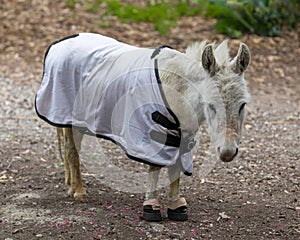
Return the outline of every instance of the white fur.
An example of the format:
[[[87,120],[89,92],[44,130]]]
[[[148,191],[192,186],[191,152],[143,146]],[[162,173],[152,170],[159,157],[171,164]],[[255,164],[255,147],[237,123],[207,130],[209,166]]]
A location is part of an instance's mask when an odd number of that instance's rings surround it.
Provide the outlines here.
[[[226,39],[218,47],[214,49],[213,53],[218,71],[211,77],[204,69],[201,62],[203,52],[206,46],[206,41],[194,43],[187,48],[185,54],[169,49],[163,49],[158,58],[159,71],[168,102],[171,108],[179,119],[182,129],[186,132],[196,132],[204,119],[208,120],[209,126],[209,131],[213,142],[218,142],[213,139],[222,139],[225,143],[226,135],[226,128],[230,127],[235,129],[236,133],[235,135],[240,136],[241,127],[234,127],[236,124],[240,126],[243,121],[243,116],[241,119],[237,116],[242,103],[248,103],[250,100],[250,95],[248,91],[246,82],[244,78],[244,74],[239,74],[234,71],[235,62],[238,56],[231,60],[229,53],[228,42]],[[210,103],[217,109],[217,117],[215,117],[213,123],[207,107]],[[244,49],[239,49],[239,55]],[[217,148],[221,146],[214,146]]]
[[[208,123],[208,131],[216,154],[211,154],[218,156],[225,161],[230,161],[236,156],[245,115],[244,110],[240,107],[249,102],[250,98],[243,72],[245,71],[250,60],[250,53],[247,45],[241,44],[238,54],[232,61],[229,55],[228,41],[224,40],[213,52],[210,45],[206,46],[206,41],[194,43],[187,48],[185,54],[169,49],[163,49],[157,57],[158,60],[159,72],[167,100],[171,108],[179,119],[184,136],[190,133],[195,133],[198,129],[200,124],[206,119]],[[170,178],[170,187],[169,200],[174,203],[179,200],[179,174],[177,179]],[[155,190],[158,179],[158,173],[154,174],[150,173],[148,180],[148,185],[146,198],[156,198]],[[169,176],[173,171],[175,170],[169,169]],[[204,57],[205,64],[201,64]],[[150,172],[154,170],[150,166]]]

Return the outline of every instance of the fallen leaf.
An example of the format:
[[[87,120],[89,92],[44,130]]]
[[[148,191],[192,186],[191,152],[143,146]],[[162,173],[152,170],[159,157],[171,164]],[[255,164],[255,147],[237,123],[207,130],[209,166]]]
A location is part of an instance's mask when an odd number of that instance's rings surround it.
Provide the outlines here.
[[[47,160],[41,157],[40,160],[43,162],[49,162]]]
[[[29,149],[26,150],[20,153],[21,155],[25,155],[31,152],[30,151]]]
[[[253,77],[253,80],[256,82],[263,83],[267,80],[263,77]]]
[[[64,165],[64,163],[62,162],[56,162],[58,163],[54,163],[54,167],[57,168],[63,167]]]
[[[6,178],[8,177],[4,174],[5,175],[0,176],[0,180],[8,179]]]
[[[222,212],[218,214],[220,215],[219,216],[223,219],[230,219],[230,217],[229,216],[224,213],[226,212]]]

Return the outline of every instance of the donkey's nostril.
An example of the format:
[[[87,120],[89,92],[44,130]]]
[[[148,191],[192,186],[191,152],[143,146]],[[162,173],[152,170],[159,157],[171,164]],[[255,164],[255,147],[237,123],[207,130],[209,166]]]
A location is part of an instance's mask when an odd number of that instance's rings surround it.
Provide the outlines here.
[[[238,148],[234,149],[231,149],[233,150],[228,149],[221,152],[220,155],[220,159],[224,162],[229,162],[231,161],[237,156],[238,152]]]

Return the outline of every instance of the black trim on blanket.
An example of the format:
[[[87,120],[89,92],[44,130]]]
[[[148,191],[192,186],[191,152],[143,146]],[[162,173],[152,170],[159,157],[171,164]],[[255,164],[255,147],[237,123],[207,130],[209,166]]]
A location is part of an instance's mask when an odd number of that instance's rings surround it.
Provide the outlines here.
[[[85,134],[93,136],[96,136],[97,138],[101,138],[105,140],[108,140],[117,145],[122,149],[127,157],[135,161],[146,164],[151,166],[158,167],[165,167],[165,165],[161,165],[147,162],[147,161],[140,158],[138,158],[127,153],[127,152],[124,147],[119,143],[112,139],[108,137],[103,135],[97,134],[96,135],[92,133],[88,130],[87,130],[83,133]],[[76,130],[76,127],[75,128]]]
[[[49,52],[51,47],[56,44],[60,42],[71,38],[74,38],[80,35],[78,34],[74,34],[69,36],[68,36],[56,41],[52,42],[52,44],[50,44],[46,50],[46,51],[44,55],[43,64],[43,70],[42,79],[43,79],[45,68],[45,66],[46,58]]]
[[[166,48],[168,48],[173,49],[173,48],[167,45],[164,45],[160,46],[154,50],[151,56],[151,60],[152,59],[158,55],[160,53],[161,49]]]
[[[162,165],[150,163],[145,160],[138,158],[127,153],[125,149],[121,144],[110,138],[106,136],[99,134],[95,134],[86,128],[77,127],[72,125],[73,124],[59,124],[52,122],[44,116],[43,116],[40,114],[39,113],[36,106],[36,100],[35,102],[35,109],[38,116],[39,117],[46,122],[52,126],[60,128],[73,128],[79,131],[83,134],[91,136],[95,136],[97,138],[101,138],[105,140],[108,140],[117,145],[121,147],[122,151],[123,150],[127,157],[135,161],[137,161],[151,166],[160,167],[164,167],[167,165]]]
[[[188,176],[192,176],[192,173],[185,171],[184,172],[183,171],[184,175]]]
[[[37,94],[35,97],[34,103],[35,101],[34,105],[35,103],[35,111],[39,118],[40,118],[49,124],[55,127],[66,128],[71,128],[74,127],[70,124],[62,124],[54,123],[49,120],[47,120],[49,119],[39,113],[37,109],[37,100],[36,102]]]
[[[70,35],[58,40],[53,42],[52,45],[53,45],[60,42],[71,38],[74,38],[80,35],[78,34],[72,34],[74,35]]]
[[[78,34],[72,34],[74,35],[67,36],[59,40],[54,41],[51,45],[50,44],[46,50],[44,57],[44,63],[45,65],[45,60],[47,55],[48,55],[50,48],[54,45],[60,42],[71,38],[74,38],[80,35]]]
[[[162,98],[168,111],[175,121],[176,123],[176,125],[179,129],[180,127],[180,123],[177,117],[173,111],[171,109],[167,101],[164,91],[162,87],[162,83],[159,76],[158,65],[158,60],[156,59],[154,60],[155,74],[160,91]]]

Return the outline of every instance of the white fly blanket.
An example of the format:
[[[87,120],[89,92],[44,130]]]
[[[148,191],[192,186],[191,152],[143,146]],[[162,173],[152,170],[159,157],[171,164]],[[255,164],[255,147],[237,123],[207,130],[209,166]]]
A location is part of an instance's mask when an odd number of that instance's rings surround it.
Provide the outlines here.
[[[41,86],[36,95],[36,112],[40,118],[57,127],[74,127],[99,137],[109,139],[121,146],[129,157],[152,165],[167,166],[178,164],[187,175],[192,174],[192,155],[191,150],[182,152],[178,146],[170,146],[151,139],[151,132],[160,133],[164,136],[173,136],[180,139],[181,133],[180,129],[169,129],[153,120],[153,113],[158,112],[174,125],[179,124],[178,119],[168,107],[155,66],[155,59],[151,56],[155,50],[131,46],[101,35],[88,33],[82,33],[54,43],[49,47],[45,56],[44,71]]]

